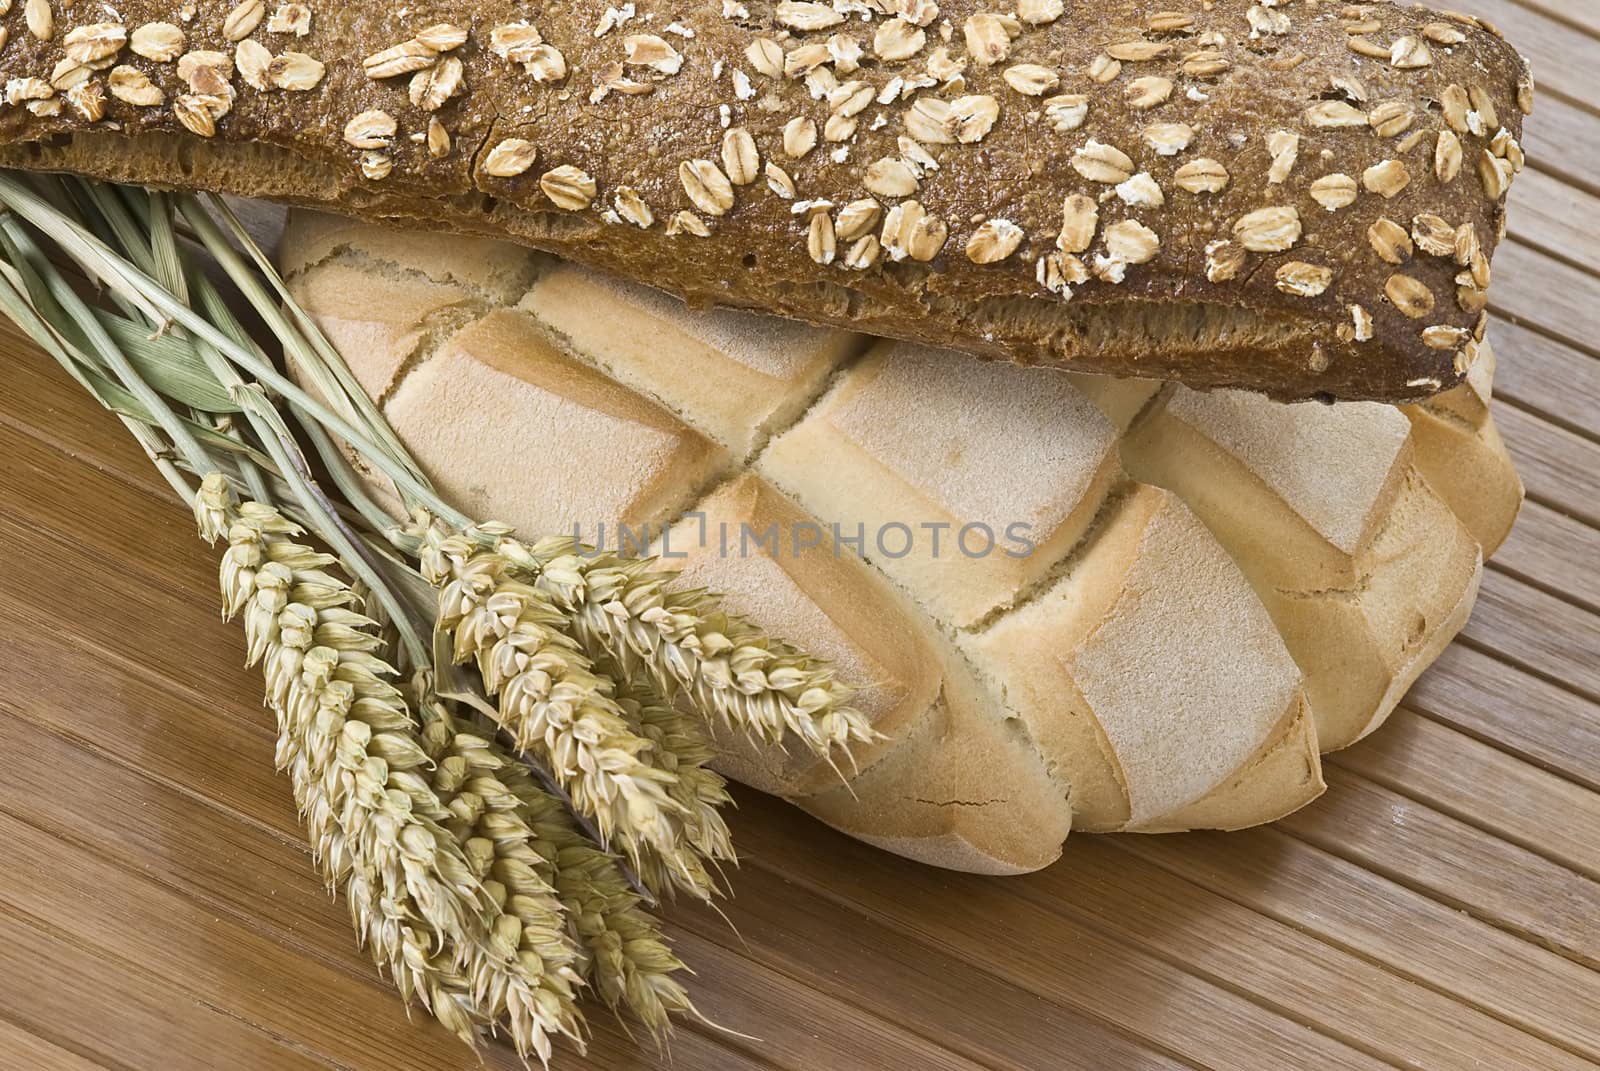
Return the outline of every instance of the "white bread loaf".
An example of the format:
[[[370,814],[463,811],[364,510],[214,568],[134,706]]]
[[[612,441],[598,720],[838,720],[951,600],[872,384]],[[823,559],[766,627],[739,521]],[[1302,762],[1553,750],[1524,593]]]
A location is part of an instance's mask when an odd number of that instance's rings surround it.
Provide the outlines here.
[[[867,841],[942,866],[993,873],[1025,872],[1053,861],[1070,829],[1154,831],[1251,826],[1298,808],[1322,791],[1319,753],[1370,732],[1466,620],[1485,556],[1504,538],[1522,493],[1487,412],[1489,359],[1465,386],[1422,407],[1279,405],[1256,397],[1027,369],[733,312],[702,312],[513,247],[412,235],[307,213],[292,214],[279,257],[293,292],[338,346],[442,491],[471,513],[535,532],[581,533],[615,547],[619,521],[674,558],[686,584],[712,588],[766,629],[834,662],[884,740],[858,751],[849,783],[798,746],[782,754],[727,737],[722,770]],[[963,526],[980,522],[997,534],[1024,523],[1032,553],[965,555],[955,542]],[[874,541],[898,522],[915,529],[907,554]],[[783,544],[774,554],[752,539],[775,525]],[[939,555],[924,525],[946,525]]]

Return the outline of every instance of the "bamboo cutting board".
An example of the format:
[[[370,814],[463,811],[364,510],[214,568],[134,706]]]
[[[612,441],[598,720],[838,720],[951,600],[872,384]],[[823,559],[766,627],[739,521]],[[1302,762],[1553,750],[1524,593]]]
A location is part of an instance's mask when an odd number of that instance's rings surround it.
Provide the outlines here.
[[[670,917],[707,1017],[752,1039],[694,1024],[680,1029],[670,1061],[693,1071],[1006,1069],[1579,1068],[1600,1064],[1600,300],[1600,111],[1592,81],[1600,63],[1600,16],[1586,0],[1475,0],[1532,59],[1544,91],[1526,137],[1531,166],[1513,190],[1512,232],[1496,263],[1497,419],[1529,491],[1522,519],[1487,571],[1474,619],[1379,734],[1330,760],[1328,795],[1277,826],[1233,834],[1072,838],[1059,865],[1025,878],[993,880],[927,870],[838,836],[783,805],[741,789],[732,822],[743,857],[727,924],[707,913],[679,908]],[[353,943],[343,908],[316,881],[284,782],[271,772],[272,730],[236,631],[216,618],[213,559],[122,429],[9,327],[0,330],[0,842],[0,1069],[473,1068],[478,1060],[420,1017],[413,1022]],[[596,1014],[593,1071],[668,1066]],[[515,1064],[495,1048],[489,1067]]]

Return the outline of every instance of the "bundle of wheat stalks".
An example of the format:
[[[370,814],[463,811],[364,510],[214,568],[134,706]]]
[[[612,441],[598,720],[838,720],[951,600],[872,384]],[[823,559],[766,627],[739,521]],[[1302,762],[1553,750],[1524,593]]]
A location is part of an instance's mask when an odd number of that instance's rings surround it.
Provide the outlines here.
[[[831,759],[874,734],[825,665],[723,613],[709,593],[673,590],[654,562],[593,553],[565,538],[522,539],[506,527],[465,518],[437,495],[333,349],[288,296],[265,258],[223,202],[61,178],[23,179],[0,173],[0,306],[132,432],[179,497],[192,506],[203,539],[224,544],[219,577],[224,615],[243,621],[249,662],[260,667],[278,728],[277,765],[288,774],[319,867],[330,888],[344,894],[358,938],[407,999],[414,998],[467,1043],[504,1029],[523,1058],[548,1062],[555,1034],[583,1048],[586,994],[664,1039],[675,1013],[696,1014],[652,906],[679,894],[710,901],[734,852],[720,809],[728,799],[703,719],[715,718],[775,748],[792,739]],[[402,525],[363,492],[345,450],[393,480],[411,517]],[[235,308],[281,351],[281,366],[244,326]]]

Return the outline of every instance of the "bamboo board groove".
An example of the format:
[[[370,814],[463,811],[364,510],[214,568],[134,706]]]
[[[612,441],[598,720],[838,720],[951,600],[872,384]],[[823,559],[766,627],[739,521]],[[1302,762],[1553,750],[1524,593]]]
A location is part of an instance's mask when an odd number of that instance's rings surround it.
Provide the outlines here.
[[[1560,20],[1577,30],[1592,36],[1599,36],[1592,27],[1593,13],[1588,0],[1524,0],[1525,6]]]
[[[1520,522],[1493,560],[1495,568],[1537,585],[1591,612],[1600,612],[1600,572],[1572,571],[1569,561],[1600,561],[1600,531],[1538,502],[1527,502]]]
[[[1519,847],[1352,773],[1332,784],[1321,806],[1288,817],[1279,827],[1304,841],[1460,909],[1499,928],[1521,934],[1588,967],[1600,965],[1600,917],[1592,909],[1600,895],[1597,883],[1528,849]]]
[[[1407,700],[1410,705],[1493,746],[1519,756],[1594,791],[1600,791],[1600,706],[1461,642],[1448,649],[1414,687]]]
[[[1600,211],[1600,198],[1562,182],[1538,168],[1526,168],[1513,189],[1509,229],[1512,237],[1592,272],[1600,268],[1600,254],[1585,230],[1571,226],[1573,220],[1594,218]]]
[[[1498,366],[1495,387],[1497,397],[1510,400],[1545,420],[1582,437],[1595,435],[1584,424],[1600,406],[1600,362],[1531,328],[1501,319],[1495,323],[1494,346],[1517,357]]]
[[[1534,169],[1545,172],[1576,188],[1600,196],[1600,143],[1593,138],[1597,122],[1595,113],[1554,95],[1546,94],[1538,99],[1536,112],[1525,127],[1524,147]]]
[[[700,909],[673,908],[670,931],[695,966],[700,1008],[743,1038],[699,1023],[680,1029],[668,1059],[637,1048],[601,1014],[586,1063],[559,1052],[559,1067],[712,1071],[1239,1071],[1311,1068],[1569,1069],[1600,1065],[1600,301],[1600,13],[1589,0],[1474,0],[1532,59],[1543,94],[1524,141],[1532,164],[1515,187],[1510,237],[1495,263],[1496,418],[1530,493],[1519,525],[1488,570],[1475,617],[1379,733],[1327,761],[1328,795],[1274,827],[1235,834],[1100,838],[1073,835],[1062,862],[1040,874],[1002,881],[929,871],[833,834],[779,803],[743,790],[731,820],[744,857],[726,921]],[[7,325],[0,324],[0,782],[0,835],[16,861],[0,871],[0,1069],[511,1069],[514,1058],[492,1046],[483,1065],[419,1015],[411,1019],[353,942],[343,906],[320,887],[285,782],[271,770],[272,726],[235,630],[216,618],[213,558],[125,432]]]
[[[1382,746],[1367,741],[1331,758],[1333,766],[1356,773],[1368,780],[1589,877],[1600,880],[1600,796],[1560,776],[1508,754],[1447,725],[1403,707],[1392,716],[1383,733],[1396,739]],[[1564,820],[1551,824],[1538,816],[1561,814]]]

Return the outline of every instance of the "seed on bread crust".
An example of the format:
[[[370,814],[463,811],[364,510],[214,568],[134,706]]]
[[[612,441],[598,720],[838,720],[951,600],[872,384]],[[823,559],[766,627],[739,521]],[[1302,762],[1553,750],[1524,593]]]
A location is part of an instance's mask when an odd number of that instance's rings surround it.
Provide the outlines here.
[[[124,65],[113,68],[108,77],[108,86],[113,97],[138,107],[157,107],[165,102],[165,94],[159,87],[153,84],[148,75],[134,67]]]
[[[832,219],[826,211],[812,214],[808,222],[807,245],[808,254],[814,262],[824,265],[832,264],[836,256],[837,248],[837,239]]]
[[[683,162],[679,167],[680,182],[692,203],[701,211],[713,216],[720,216],[732,208],[735,200],[732,186],[727,177],[714,162],[703,158]]]
[[[382,110],[374,109],[359,113],[346,123],[343,136],[346,143],[358,149],[384,149],[390,145],[397,131],[397,122],[393,116]]]
[[[1297,210],[1289,206],[1274,206],[1251,212],[1237,220],[1233,227],[1233,233],[1243,248],[1255,252],[1270,253],[1286,251],[1294,246],[1302,236],[1302,224]]]
[[[967,241],[966,252],[969,259],[978,264],[991,264],[1004,260],[1017,250],[1024,236],[1023,230],[1010,220],[999,218],[991,218],[980,225]]]
[[[1195,136],[1195,130],[1186,123],[1176,122],[1174,123],[1155,123],[1145,127],[1143,134],[1145,142],[1160,156],[1173,156],[1187,149]]]
[[[1411,276],[1399,273],[1391,274],[1385,284],[1385,294],[1399,311],[1409,318],[1416,319],[1427,315],[1433,311],[1435,302],[1433,294],[1426,284]]]
[[[225,15],[223,26],[223,36],[231,43],[237,43],[251,35],[265,18],[265,7],[264,0],[239,0]]]
[[[1308,108],[1304,114],[1304,118],[1308,126],[1319,129],[1336,129],[1369,126],[1369,119],[1367,113],[1345,101],[1331,100],[1317,103]]]
[[[1155,258],[1160,248],[1160,238],[1155,232],[1137,220],[1123,220],[1106,228],[1104,238],[1106,249],[1112,258],[1130,265],[1144,264]]]
[[[1075,254],[1087,251],[1093,243],[1099,223],[1099,214],[1097,204],[1093,198],[1075,193],[1064,200],[1062,214],[1062,224],[1056,243],[1059,250],[1065,253]]]
[[[279,89],[302,92],[312,90],[322,81],[326,66],[320,61],[304,53],[296,52],[285,52],[273,58],[268,68],[268,81]]]
[[[1133,163],[1130,157],[1112,145],[1104,144],[1091,138],[1071,157],[1071,166],[1082,176],[1090,181],[1111,185],[1121,184],[1133,175]]]
[[[1456,250],[1456,228],[1440,217],[1431,213],[1424,213],[1416,216],[1413,221],[1412,236],[1416,246],[1427,254],[1440,257],[1454,257]]]
[[[1410,174],[1404,163],[1396,159],[1388,159],[1363,171],[1362,180],[1364,188],[1387,199],[1392,199],[1404,190],[1410,183]]]
[[[1333,271],[1327,267],[1299,261],[1290,261],[1279,266],[1275,273],[1275,284],[1278,290],[1294,296],[1309,298],[1318,296],[1325,292],[1333,279]]]
[[[186,50],[186,36],[178,26],[164,22],[151,22],[143,25],[134,30],[130,37],[129,46],[135,54],[156,62],[170,62],[179,58]]]
[[[1230,176],[1226,168],[1218,161],[1207,158],[1200,158],[1192,161],[1177,169],[1174,175],[1175,184],[1181,189],[1194,194],[1219,192],[1227,186],[1230,180]]]
[[[737,126],[724,132],[721,151],[724,168],[729,179],[734,185],[746,185],[755,181],[760,172],[759,154],[753,137],[745,127]]]
[[[208,139],[216,135],[215,119],[206,102],[197,95],[185,94],[176,98],[173,107],[174,116],[185,129],[198,136]]]
[[[26,0],[24,8],[24,24],[32,36],[41,41],[48,41],[54,36],[55,24],[53,10],[48,0]]]
[[[916,169],[902,159],[893,157],[883,157],[869,165],[863,182],[869,191],[887,198],[907,197],[915,194],[920,186]]]
[[[1355,202],[1359,194],[1358,184],[1352,176],[1342,173],[1334,173],[1320,177],[1313,182],[1310,188],[1311,197],[1330,212],[1349,206]]]
[[[572,165],[560,165],[544,173],[540,178],[540,188],[549,199],[560,208],[569,211],[580,211],[590,206],[597,192],[596,182],[588,173]]]
[[[517,138],[509,138],[501,141],[492,148],[484,159],[484,171],[491,176],[503,178],[515,177],[524,173],[531,168],[537,157],[537,150],[533,143],[525,139]]]
[[[1171,80],[1160,76],[1146,76],[1129,81],[1124,93],[1128,105],[1135,110],[1148,110],[1156,107],[1163,103],[1170,97],[1174,87]]]
[[[1385,262],[1396,265],[1401,264],[1410,259],[1414,252],[1414,246],[1411,238],[1407,231],[1397,223],[1385,217],[1379,219],[1368,228],[1367,237],[1374,252]]]
[[[873,198],[864,198],[851,202],[839,210],[835,223],[836,236],[843,241],[852,241],[871,231],[878,223],[882,212],[881,205]]]
[[[626,221],[642,229],[648,229],[654,223],[654,214],[637,190],[631,186],[621,186],[616,189],[613,195],[613,204],[620,217]]]
[[[1038,64],[1018,64],[1007,68],[1003,75],[1004,80],[1015,91],[1027,96],[1040,96],[1057,88],[1060,82],[1059,76],[1051,69]]]
[[[1435,174],[1440,182],[1447,184],[1453,181],[1459,173],[1463,163],[1463,152],[1460,140],[1455,133],[1449,130],[1443,130],[1438,135],[1435,148],[1434,159]]]
[[[103,22],[79,26],[69,31],[64,38],[65,53],[69,58],[80,64],[92,64],[116,55],[127,42],[127,32],[120,23]]]

